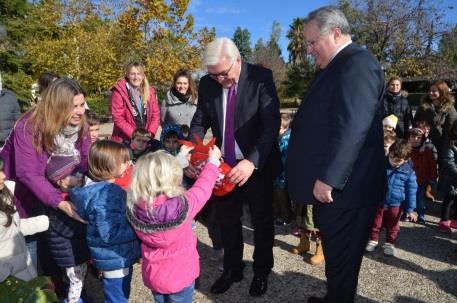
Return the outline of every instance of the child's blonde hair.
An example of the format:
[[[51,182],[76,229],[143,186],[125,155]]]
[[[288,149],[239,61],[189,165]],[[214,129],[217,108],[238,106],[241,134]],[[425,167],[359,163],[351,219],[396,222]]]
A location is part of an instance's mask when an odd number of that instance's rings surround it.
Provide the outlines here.
[[[108,140],[99,140],[92,144],[89,151],[89,157],[88,161],[89,167],[89,174],[91,178],[97,181],[109,180],[110,179],[115,178],[115,176],[120,164],[130,161],[129,151],[128,151],[127,147],[120,143]]]
[[[152,207],[153,200],[159,195],[164,194],[168,197],[175,197],[183,194],[184,190],[181,184],[183,177],[183,170],[176,158],[164,151],[156,151],[142,156],[136,163],[132,176],[127,199],[128,206],[131,210],[137,202],[141,200],[145,201],[148,207]]]

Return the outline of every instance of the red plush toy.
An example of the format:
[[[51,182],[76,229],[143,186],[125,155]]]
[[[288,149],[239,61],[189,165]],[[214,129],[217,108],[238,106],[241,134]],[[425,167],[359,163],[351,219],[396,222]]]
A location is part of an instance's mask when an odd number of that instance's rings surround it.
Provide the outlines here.
[[[216,138],[212,138],[206,145],[203,142],[198,136],[194,134],[194,137],[197,144],[184,140],[179,140],[180,143],[187,146],[194,147],[191,156],[190,162],[200,173],[204,166],[207,162],[209,151],[209,149],[215,145]],[[213,190],[213,194],[217,196],[223,196],[227,194],[233,190],[235,186],[226,176],[230,171],[231,167],[226,163],[222,161],[219,167],[219,175],[216,181],[215,187]]]

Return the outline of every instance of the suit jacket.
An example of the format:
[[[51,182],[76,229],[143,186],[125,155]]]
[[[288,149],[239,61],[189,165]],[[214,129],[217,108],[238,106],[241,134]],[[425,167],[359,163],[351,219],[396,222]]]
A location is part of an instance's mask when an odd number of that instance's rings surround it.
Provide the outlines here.
[[[334,201],[330,207],[345,208],[362,207],[381,203],[385,187],[385,179],[382,120],[383,116],[382,100],[384,84],[383,73],[377,60],[366,50],[352,43],[339,52],[326,68],[319,73],[308,90],[292,122],[292,131],[289,144],[287,165],[289,193],[292,200],[301,203],[316,203],[313,193],[314,182],[318,179],[334,188],[332,195]]]
[[[273,178],[277,176],[281,169],[281,165],[277,140],[280,124],[279,102],[271,70],[243,62],[237,89],[235,124],[235,139],[245,159],[250,160],[260,172],[266,173]],[[212,128],[213,136],[217,137],[216,143],[220,148],[223,137],[223,122],[225,118],[223,114],[223,87],[216,81],[207,75],[201,79],[199,86],[199,100],[196,112],[193,117],[190,129],[191,139],[195,132],[202,139],[208,128]]]

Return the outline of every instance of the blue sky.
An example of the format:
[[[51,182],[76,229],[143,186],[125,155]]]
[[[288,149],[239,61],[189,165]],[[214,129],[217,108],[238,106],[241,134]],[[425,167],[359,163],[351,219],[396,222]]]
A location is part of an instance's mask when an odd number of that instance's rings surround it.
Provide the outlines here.
[[[232,0],[228,1],[206,0],[191,0],[189,7],[189,12],[195,17],[195,28],[199,29],[205,26],[210,27],[215,27],[217,36],[233,37],[233,34],[237,26],[248,29],[251,34],[251,42],[253,46],[259,38],[268,39],[270,35],[273,21],[276,20],[281,24],[282,32],[280,43],[284,59],[288,60],[287,45],[288,41],[285,36],[293,19],[297,17],[304,17],[311,11],[323,5],[335,4],[338,1],[326,0],[273,0],[269,1],[263,0]],[[446,13],[446,21],[452,23],[457,23],[457,0],[443,0],[441,5]]]

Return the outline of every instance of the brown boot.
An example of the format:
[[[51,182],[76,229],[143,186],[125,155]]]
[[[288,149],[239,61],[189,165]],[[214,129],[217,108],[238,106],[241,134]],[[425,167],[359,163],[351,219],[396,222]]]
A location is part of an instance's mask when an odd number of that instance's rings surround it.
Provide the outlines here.
[[[296,254],[302,254],[309,251],[310,249],[310,237],[309,233],[305,232],[303,232],[300,237],[300,240],[299,245],[291,250],[291,253]]]
[[[317,265],[323,263],[325,259],[324,258],[323,250],[321,241],[316,241],[316,251],[314,255],[307,260],[308,263],[312,265]]]

